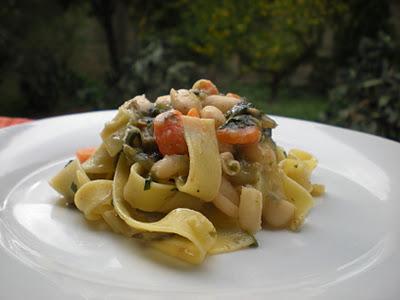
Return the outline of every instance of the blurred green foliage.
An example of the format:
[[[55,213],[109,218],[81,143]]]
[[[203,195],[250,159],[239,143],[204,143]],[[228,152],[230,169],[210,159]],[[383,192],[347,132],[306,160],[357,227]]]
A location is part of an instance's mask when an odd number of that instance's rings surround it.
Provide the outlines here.
[[[314,121],[320,121],[321,112],[325,110],[328,103],[325,99],[325,96],[301,89],[287,88],[282,88],[279,94],[279,101],[264,101],[265,97],[270,95],[270,89],[261,82],[256,83],[238,84],[228,87],[222,91],[230,91],[242,95],[246,95],[246,98],[267,114],[297,118]]]
[[[329,90],[335,87],[324,121],[369,131],[396,138],[388,128],[397,122],[400,117],[395,112],[397,80],[398,61],[381,52],[374,58],[377,64],[388,65],[387,71],[370,72],[359,66],[364,56],[358,52],[360,41],[376,40],[380,31],[386,32],[393,39],[399,36],[394,25],[396,4],[392,1],[354,0],[345,1],[311,0],[242,0],[238,1],[188,0],[153,1],[129,0],[38,0],[26,1],[4,0],[0,8],[0,115],[42,117],[59,114],[92,110],[114,108],[133,96],[144,93],[153,100],[159,95],[168,93],[170,88],[189,87],[197,78],[211,78],[222,90],[236,92],[249,98],[269,113],[314,120],[326,109]],[[351,117],[343,117],[348,110],[357,111],[347,115],[362,115],[373,122],[355,123]],[[382,82],[373,87],[361,87],[361,82],[378,79]],[[378,101],[380,105],[364,104],[364,94],[372,104]],[[394,120],[388,125],[380,119]],[[394,53],[399,43],[393,43]],[[358,61],[350,60],[358,56]]]
[[[358,55],[352,59],[352,63],[350,67],[342,72],[340,81],[336,87],[330,93],[331,102],[324,116],[324,120],[333,124],[364,131],[374,134],[376,134],[400,141],[400,71],[396,60],[399,58],[397,54],[397,48],[391,37],[382,33],[375,39],[364,38],[360,42]]]
[[[88,110],[92,107],[97,105],[96,100],[100,95],[99,90],[88,82],[78,74],[71,70],[65,61],[57,59],[53,52],[42,50],[31,56],[26,57],[23,64],[19,65],[17,70],[20,77],[19,82],[22,95],[26,100],[28,108],[33,108],[43,113],[60,112],[74,110],[77,106],[82,111]],[[74,99],[73,103],[69,99]]]
[[[187,9],[183,11],[182,21],[185,26],[180,27],[182,34],[176,38],[179,44],[188,47],[205,58],[219,64],[230,61],[232,57],[236,57],[240,62],[241,72],[254,71],[261,75],[263,81],[269,85],[271,90],[271,97],[275,98],[282,82],[301,64],[314,57],[317,50],[320,46],[323,32],[334,14],[339,14],[345,11],[347,7],[344,3],[324,0],[303,0],[299,1],[287,0],[266,1],[260,0],[249,0],[245,1],[191,1]]]

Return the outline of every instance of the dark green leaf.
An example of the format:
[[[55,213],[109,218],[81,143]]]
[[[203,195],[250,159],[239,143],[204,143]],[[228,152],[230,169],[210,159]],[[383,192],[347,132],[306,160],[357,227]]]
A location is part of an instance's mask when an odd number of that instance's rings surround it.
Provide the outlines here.
[[[248,246],[251,248],[258,248],[259,246],[258,242],[254,236],[252,236],[254,241],[253,243]]]
[[[64,168],[65,168],[75,160],[70,160],[65,164]]]
[[[146,178],[145,177],[144,189],[145,191],[150,189],[151,187],[152,178],[150,176]]]
[[[76,193],[78,189],[76,184],[74,183],[76,182],[72,182],[70,188],[73,193]]]

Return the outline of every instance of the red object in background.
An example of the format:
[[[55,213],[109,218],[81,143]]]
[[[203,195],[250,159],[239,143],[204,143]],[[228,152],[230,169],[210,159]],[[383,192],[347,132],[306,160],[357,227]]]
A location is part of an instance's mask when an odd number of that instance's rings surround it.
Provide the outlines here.
[[[0,115],[0,128],[6,127],[14,125],[28,122],[32,121],[31,119],[23,118],[19,118],[1,117]]]

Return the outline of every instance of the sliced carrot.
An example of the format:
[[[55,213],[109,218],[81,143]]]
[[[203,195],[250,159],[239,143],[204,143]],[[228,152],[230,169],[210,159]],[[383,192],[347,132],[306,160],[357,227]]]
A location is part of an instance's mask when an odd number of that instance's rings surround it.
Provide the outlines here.
[[[217,129],[217,137],[220,142],[230,144],[250,144],[255,143],[259,141],[261,136],[261,130],[256,126],[249,126],[242,128],[237,128],[233,129],[229,128]]]
[[[193,86],[192,88],[194,89],[201,90],[205,92],[209,95],[215,95],[219,94],[219,92],[216,86],[209,80],[205,79],[201,79],[197,81],[196,81]]]
[[[89,159],[95,152],[96,151],[96,147],[88,147],[86,148],[82,148],[77,150],[76,155],[81,164],[82,163]]]
[[[200,116],[199,111],[195,108],[194,107],[192,108],[188,111],[187,116],[199,118]]]
[[[230,92],[226,94],[226,96],[231,97],[238,99],[241,99],[240,95],[233,93]]]
[[[154,133],[155,139],[159,149],[160,153],[164,155],[183,154],[187,154],[188,150],[186,142],[184,137],[184,133],[182,117],[182,113],[177,110],[173,109],[160,114],[153,120]]]

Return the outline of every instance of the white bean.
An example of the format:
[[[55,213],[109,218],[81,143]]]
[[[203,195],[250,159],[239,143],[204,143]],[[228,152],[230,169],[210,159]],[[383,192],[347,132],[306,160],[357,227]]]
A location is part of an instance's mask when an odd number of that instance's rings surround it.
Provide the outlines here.
[[[154,107],[154,104],[148,100],[145,96],[146,95],[140,95],[135,97],[131,100],[131,104],[130,105],[140,112],[147,112]]]
[[[203,108],[200,101],[196,95],[192,92],[188,90],[182,89],[181,89],[177,91],[175,89],[171,89],[170,93],[171,103],[171,104],[173,108],[178,110],[184,114],[187,114],[190,109],[195,108],[199,111]]]
[[[179,176],[186,176],[189,171],[189,159],[187,155],[165,155],[164,158],[158,161],[153,165],[151,169],[151,173],[155,178],[160,179],[168,179]]]
[[[155,104],[156,106],[161,107],[167,107],[171,106],[171,99],[170,95],[163,95],[165,96],[160,96],[156,99]]]
[[[207,97],[206,97],[203,103],[204,107],[209,105],[214,106],[219,109],[222,113],[225,113],[235,105],[241,102],[243,100],[232,97],[221,95],[211,95]]]
[[[209,105],[204,107],[203,108],[200,112],[201,119],[202,118],[214,119],[215,123],[215,127],[217,128],[225,123],[226,119],[224,115],[218,108],[214,106]]]

